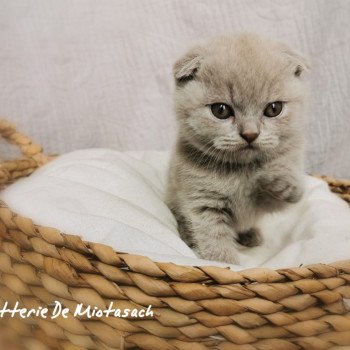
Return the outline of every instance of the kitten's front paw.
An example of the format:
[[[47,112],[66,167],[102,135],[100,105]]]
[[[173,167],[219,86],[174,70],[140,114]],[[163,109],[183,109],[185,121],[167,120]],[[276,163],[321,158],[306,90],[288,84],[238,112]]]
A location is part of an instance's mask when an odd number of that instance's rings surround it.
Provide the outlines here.
[[[246,247],[253,247],[261,245],[262,241],[263,241],[262,236],[259,230],[254,228],[249,229],[249,230],[241,232],[238,233],[238,237],[236,240],[238,243]]]
[[[268,195],[280,201],[286,201],[284,202],[294,203],[298,202],[301,198],[303,194],[303,190],[296,178],[291,175],[274,175],[260,179],[259,184],[259,195],[262,200],[264,196]]]
[[[193,249],[197,255],[199,257],[203,259],[223,262],[227,263],[236,264],[237,262],[237,248],[234,243],[231,235],[230,237],[226,237],[222,239],[216,239],[212,240],[207,238],[208,239],[202,239],[196,242],[197,243]]]

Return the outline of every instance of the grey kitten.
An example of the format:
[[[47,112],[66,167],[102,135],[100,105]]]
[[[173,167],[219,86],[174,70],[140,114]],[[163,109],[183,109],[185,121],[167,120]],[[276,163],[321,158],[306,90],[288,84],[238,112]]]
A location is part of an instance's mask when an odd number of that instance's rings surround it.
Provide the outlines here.
[[[221,37],[192,49],[173,66],[176,83],[175,104],[179,129],[176,147],[171,162],[167,195],[167,203],[177,219],[180,236],[202,258],[235,264],[238,244],[251,247],[260,244],[259,220],[263,214],[283,209],[290,203],[299,202],[303,193],[303,108],[307,87],[303,72],[309,68],[303,57],[281,44],[247,34],[235,36]]]

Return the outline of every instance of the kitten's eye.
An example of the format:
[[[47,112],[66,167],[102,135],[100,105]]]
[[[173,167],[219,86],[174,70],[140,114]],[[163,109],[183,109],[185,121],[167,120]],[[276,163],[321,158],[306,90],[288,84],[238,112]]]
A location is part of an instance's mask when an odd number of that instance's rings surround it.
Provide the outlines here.
[[[229,117],[234,116],[234,112],[232,108],[228,105],[223,103],[215,103],[210,106],[211,107],[211,111],[216,118],[221,119],[228,119]]]
[[[279,115],[282,111],[283,107],[283,102],[277,101],[275,102],[269,103],[266,107],[264,111],[264,115],[268,117],[275,117]]]

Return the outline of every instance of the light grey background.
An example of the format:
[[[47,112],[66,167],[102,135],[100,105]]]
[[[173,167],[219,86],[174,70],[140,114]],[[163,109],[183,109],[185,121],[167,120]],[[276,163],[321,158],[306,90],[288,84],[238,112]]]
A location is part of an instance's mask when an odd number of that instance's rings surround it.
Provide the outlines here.
[[[310,110],[306,133],[308,144],[307,159],[309,171],[350,178],[350,115],[349,111],[350,51],[350,1],[344,0],[98,0],[0,0],[0,115],[16,122],[21,129],[43,144],[48,152],[61,153],[82,148],[105,147],[122,150],[169,149],[173,143],[176,130],[172,107],[172,64],[189,46],[209,36],[238,31],[252,31],[281,39],[308,55],[312,61]]]

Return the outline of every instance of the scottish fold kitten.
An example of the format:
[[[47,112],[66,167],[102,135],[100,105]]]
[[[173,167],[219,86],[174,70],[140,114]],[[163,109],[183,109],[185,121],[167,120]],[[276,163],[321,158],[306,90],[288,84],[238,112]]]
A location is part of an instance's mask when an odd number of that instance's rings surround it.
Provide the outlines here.
[[[202,258],[235,264],[235,253],[239,245],[251,247],[261,243],[259,220],[263,214],[283,209],[288,205],[299,201],[303,193],[303,109],[306,93],[305,71],[309,68],[303,57],[282,44],[247,34],[217,38],[205,44],[195,47],[175,63],[173,71],[176,82],[175,105],[179,129],[176,147],[171,162],[167,195],[167,203],[177,219],[179,231],[183,240]]]

